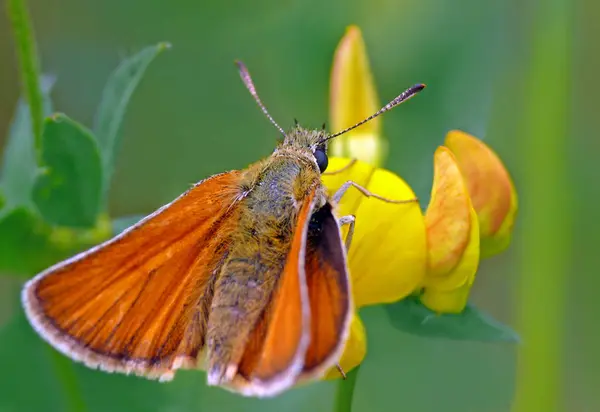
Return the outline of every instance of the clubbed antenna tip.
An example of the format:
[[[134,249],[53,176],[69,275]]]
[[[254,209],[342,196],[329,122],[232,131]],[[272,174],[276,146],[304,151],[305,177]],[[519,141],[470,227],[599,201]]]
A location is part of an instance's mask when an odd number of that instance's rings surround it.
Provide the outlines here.
[[[413,97],[418,93],[423,90],[427,85],[421,83],[413,85],[409,88],[392,100],[378,111],[372,115],[365,119],[341,131],[331,135],[325,137],[322,141],[323,142],[348,132],[362,125],[397,106]]]

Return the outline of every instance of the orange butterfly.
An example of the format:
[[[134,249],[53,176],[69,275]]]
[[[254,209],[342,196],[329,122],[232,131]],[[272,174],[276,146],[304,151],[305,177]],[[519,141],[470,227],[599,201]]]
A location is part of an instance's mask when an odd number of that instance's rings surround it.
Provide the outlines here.
[[[353,217],[336,219],[332,208],[351,185],[368,195],[373,195],[352,182],[347,182],[330,200],[320,178],[327,166],[326,141],[364,123],[415,95],[424,85],[413,86],[369,118],[336,134],[327,135],[324,130],[309,130],[296,126],[287,133],[273,120],[260,100],[247,70],[242,63],[237,63],[244,83],[264,113],[285,138],[272,155],[240,171],[232,171],[210,177],[114,238],[42,272],[24,286],[22,298],[28,319],[41,336],[64,354],[90,367],[112,372],[130,373],[164,381],[172,379],[177,368],[206,368],[208,384],[221,386],[245,395],[272,396],[301,381],[320,378],[339,358],[349,331],[352,306],[345,247],[340,234],[340,222],[350,224],[346,247],[350,242],[354,221]]]

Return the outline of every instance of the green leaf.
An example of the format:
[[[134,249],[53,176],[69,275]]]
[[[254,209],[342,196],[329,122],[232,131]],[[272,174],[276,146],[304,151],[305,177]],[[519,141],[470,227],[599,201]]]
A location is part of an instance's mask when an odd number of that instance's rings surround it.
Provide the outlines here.
[[[142,215],[133,215],[131,216],[126,216],[114,219],[111,224],[112,228],[112,235],[116,235],[133,225],[145,217]]]
[[[58,114],[46,119],[43,137],[43,158],[46,168],[45,172],[36,179],[33,195],[33,199],[41,214],[47,221],[55,225],[73,227],[90,227],[95,224],[101,207],[101,195],[102,173],[100,156],[96,142],[90,131],[73,120],[62,114]]]
[[[1,174],[1,184],[3,188],[8,208],[21,205],[32,206],[32,193],[34,182],[39,170],[36,159],[33,134],[31,126],[29,107],[24,98],[21,98],[10,127],[8,139],[4,152]],[[44,75],[41,80],[41,87],[43,98],[44,114],[49,115],[52,111],[52,105],[50,94],[55,81],[54,77]]]
[[[423,305],[417,296],[410,296],[392,305],[387,305],[386,309],[393,325],[402,331],[416,335],[457,340],[492,342],[519,342],[520,338],[517,333],[507,326],[500,323],[477,309],[474,305],[470,304],[459,314],[436,314]]]
[[[40,75],[39,64],[34,35],[27,7],[25,0],[9,0],[7,3],[7,11],[12,24],[12,30],[14,37],[17,54],[20,66],[20,74],[22,86],[22,90],[30,108],[31,113],[29,119],[34,138],[38,161],[41,157],[42,134],[43,124],[43,103],[42,92],[40,86]]]
[[[102,98],[96,114],[93,130],[97,138],[103,164],[103,184],[105,197],[114,168],[116,153],[119,147],[119,131],[129,100],[147,68],[157,55],[170,47],[169,43],[162,43],[147,47],[138,53],[123,61],[110,76],[104,89]]]
[[[59,261],[106,240],[111,235],[109,220],[101,215],[96,226],[91,229],[74,229],[52,226],[43,220],[34,210],[21,206],[8,211],[0,220],[0,274],[29,277],[45,269]]]
[[[18,207],[5,214],[0,221],[0,265],[0,273],[29,276],[48,266],[56,261],[58,252],[50,245],[49,240],[52,228],[35,216],[31,210],[24,207]]]

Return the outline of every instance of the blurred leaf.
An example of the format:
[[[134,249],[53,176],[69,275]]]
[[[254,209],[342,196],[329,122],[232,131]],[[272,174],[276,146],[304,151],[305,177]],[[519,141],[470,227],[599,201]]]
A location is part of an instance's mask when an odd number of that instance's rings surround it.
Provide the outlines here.
[[[43,160],[47,168],[44,174],[39,175],[35,183],[33,195],[33,200],[44,218],[49,222],[56,225],[74,227],[90,227],[95,224],[100,210],[100,204],[102,177],[101,162],[97,144],[90,131],[73,120],[62,114],[57,114],[46,119],[43,137]]]
[[[126,216],[114,219],[112,222],[112,235],[116,235],[133,225],[139,221],[144,218],[144,215],[134,215],[130,216]]]
[[[5,273],[23,275],[31,275],[56,261],[57,257],[57,251],[53,249],[49,243],[51,228],[34,215],[32,211],[24,207],[18,207],[7,213],[0,221],[0,268],[0,273]]]
[[[93,129],[97,138],[103,165],[103,177],[104,197],[108,187],[113,171],[117,151],[119,147],[119,131],[129,101],[135,89],[139,83],[145,71],[149,65],[159,53],[169,48],[171,44],[162,42],[154,46],[147,47],[135,55],[123,61],[110,76],[104,89],[102,98],[96,114],[95,123]]]
[[[468,304],[461,314],[437,314],[424,306],[417,296],[410,296],[392,305],[387,305],[386,309],[393,325],[397,328],[405,332],[421,336],[453,339],[458,340],[493,342],[520,342],[519,336],[509,327],[500,323],[477,309],[474,305]]]
[[[25,207],[17,207],[6,213],[0,220],[0,275],[5,274],[29,277],[57,262],[85,249],[105,241],[110,235],[110,223],[108,218],[102,216],[98,219],[98,223],[93,229],[73,229],[51,226],[32,210]]]
[[[35,179],[39,170],[36,159],[33,133],[31,127],[29,107],[25,100],[21,98],[10,127],[8,139],[3,158],[1,174],[1,182],[5,195],[8,207],[25,205],[32,206],[31,196]],[[41,80],[41,88],[43,96],[43,109],[46,116],[52,112],[52,103],[50,97],[50,93],[55,82],[55,78],[50,76],[43,76]]]
[[[42,132],[43,126],[43,100],[42,91],[40,87],[40,81],[39,64],[34,35],[27,7],[25,0],[9,0],[7,3],[7,9],[12,25],[12,29],[18,58],[20,66],[20,74],[22,87],[22,91],[30,108],[30,116],[29,120],[34,138],[37,155],[39,161],[41,157]]]

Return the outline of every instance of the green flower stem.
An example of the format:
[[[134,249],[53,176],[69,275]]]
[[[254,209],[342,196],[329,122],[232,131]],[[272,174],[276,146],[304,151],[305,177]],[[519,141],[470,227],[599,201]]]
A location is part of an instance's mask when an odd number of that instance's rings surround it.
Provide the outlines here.
[[[567,115],[570,105],[570,51],[572,4],[567,0],[549,0],[536,3],[526,89],[524,93],[525,103],[520,152],[523,172],[519,191],[525,195],[521,215],[521,239],[517,329],[522,335],[523,344],[519,349],[516,396],[512,411],[519,412],[543,411],[548,412],[565,410],[563,402],[563,353],[566,280],[569,273],[571,235],[570,230],[572,212],[569,204],[573,196],[569,185]]]
[[[358,374],[360,367],[360,365],[348,372],[345,380],[343,379],[338,380],[334,407],[333,412],[350,412],[352,409],[352,404],[354,391]]]
[[[20,72],[23,94],[26,98],[30,109],[31,121],[34,138],[36,154],[38,165],[41,165],[42,138],[43,126],[43,99],[40,87],[40,72],[35,40],[25,0],[7,0],[7,11],[12,24],[12,29],[18,58],[20,66]]]
[[[50,347],[49,345],[47,348],[58,379],[60,381],[65,393],[66,407],[65,411],[72,412],[82,412],[86,411],[85,403],[81,395],[76,375],[74,370],[74,366],[72,361]]]

